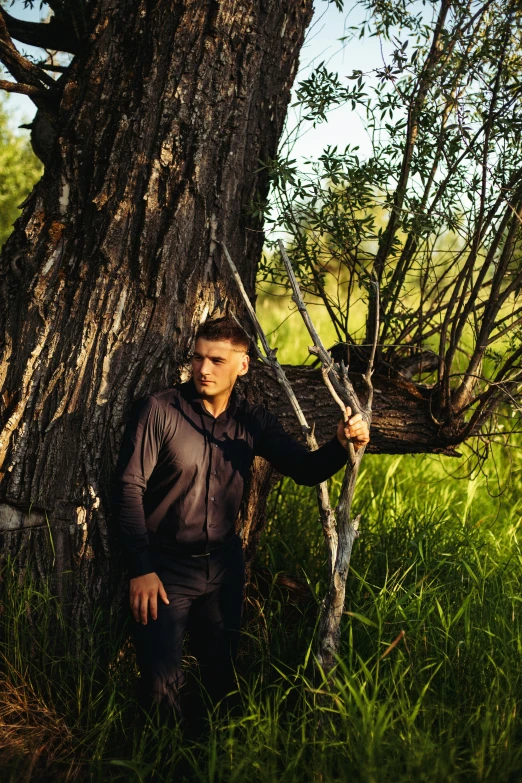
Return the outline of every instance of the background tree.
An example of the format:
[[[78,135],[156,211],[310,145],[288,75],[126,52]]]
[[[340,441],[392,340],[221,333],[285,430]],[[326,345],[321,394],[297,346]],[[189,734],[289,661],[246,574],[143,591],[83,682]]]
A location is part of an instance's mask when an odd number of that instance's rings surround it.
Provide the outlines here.
[[[39,162],[35,157],[27,140],[14,133],[9,121],[8,102],[0,95],[0,248],[4,243],[12,230],[12,226],[19,213],[18,208],[27,195],[34,183],[41,176],[42,168]]]
[[[473,436],[478,459],[485,460],[491,440],[504,431],[507,419],[518,410],[522,378],[521,225],[522,208],[521,17],[519,5],[509,0],[463,3],[446,0],[424,3],[387,4],[362,1],[367,17],[350,35],[377,36],[394,51],[391,60],[367,74],[355,70],[347,82],[321,64],[296,90],[304,121],[323,123],[330,108],[345,104],[365,116],[372,150],[364,159],[357,147],[327,148],[318,159],[298,169],[295,159],[280,158],[268,164],[277,207],[267,216],[274,229],[283,230],[291,236],[291,256],[305,292],[328,309],[339,343],[333,353],[356,369],[364,366],[374,334],[376,300],[371,280],[377,278],[381,291],[379,344],[376,373],[415,383],[416,392],[429,403],[430,418],[440,444],[458,444]],[[263,278],[285,286],[285,273],[277,254],[263,264]]]

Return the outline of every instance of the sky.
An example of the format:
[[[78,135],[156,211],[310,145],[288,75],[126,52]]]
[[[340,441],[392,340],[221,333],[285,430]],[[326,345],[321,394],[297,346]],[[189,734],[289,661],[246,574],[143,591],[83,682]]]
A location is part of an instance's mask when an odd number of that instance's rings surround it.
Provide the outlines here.
[[[311,73],[312,69],[323,61],[329,70],[337,71],[342,81],[356,69],[367,72],[382,65],[383,57],[378,39],[374,38],[361,41],[356,38],[344,44],[338,40],[346,35],[348,27],[360,24],[362,16],[359,8],[349,14],[338,11],[336,7],[325,0],[316,0],[314,15],[300,56],[300,67],[294,86],[294,92],[300,81]],[[359,145],[362,154],[369,151],[369,144],[363,120],[345,106],[334,109],[328,114],[328,123],[323,123],[314,128],[309,125],[304,129],[292,148],[292,157],[299,159],[317,157],[327,145],[336,145],[340,148],[350,145]],[[27,96],[11,94],[8,101],[14,126],[29,122],[36,111],[34,105]],[[37,1],[33,8],[24,8],[23,0],[15,0],[14,4],[6,3],[6,9],[15,17],[39,22],[47,17],[47,5],[41,10]],[[19,50],[40,59],[43,52],[37,48],[17,43]],[[292,132],[297,120],[296,109],[290,108],[285,132]]]
[[[380,45],[377,38],[360,40],[356,37],[344,42],[339,39],[350,34],[349,27],[356,26],[362,21],[363,16],[359,7],[351,13],[339,12],[335,6],[323,1],[315,3],[316,9],[301,53],[299,70],[294,86],[294,93],[300,81],[308,77],[314,68],[324,61],[329,71],[338,72],[342,84],[351,85],[347,78],[355,69],[367,73],[382,65],[382,55]],[[363,120],[347,106],[340,106],[329,112],[327,123],[322,123],[313,128],[310,123],[297,141],[292,152],[293,157],[300,158],[316,157],[328,145],[344,148],[347,144],[360,146],[362,152],[369,151],[369,143]],[[291,131],[295,125],[297,117],[295,108],[290,108],[286,128]]]

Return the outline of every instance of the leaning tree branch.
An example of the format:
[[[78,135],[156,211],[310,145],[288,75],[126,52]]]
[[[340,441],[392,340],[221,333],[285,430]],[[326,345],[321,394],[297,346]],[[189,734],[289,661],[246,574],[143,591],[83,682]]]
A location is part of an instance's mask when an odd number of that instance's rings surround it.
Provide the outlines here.
[[[11,37],[22,43],[47,49],[66,52],[73,54],[79,53],[80,44],[73,30],[53,15],[48,23],[39,23],[21,20],[12,16],[6,11],[0,8],[0,13]]]
[[[225,244],[220,242],[225,256],[250,318],[264,351],[264,355],[256,346],[257,354],[262,361],[270,366],[278,382],[283,389],[290,403],[298,421],[310,451],[317,451],[318,445],[314,431],[309,425],[285,372],[276,357],[277,349],[270,348],[267,338],[254,310],[237,269],[231,257]],[[327,546],[329,573],[333,573],[337,550],[337,538],[335,513],[331,506],[327,482],[321,482],[316,488],[320,517]]]
[[[318,500],[328,553],[330,569],[330,580],[328,590],[321,609],[317,655],[318,664],[328,673],[334,668],[340,647],[340,626],[344,608],[347,578],[353,545],[359,534],[359,514],[355,519],[351,519],[351,510],[359,467],[365,450],[364,446],[356,452],[351,442],[349,448],[350,456],[343,480],[339,501],[336,512],[332,510],[326,481],[317,487]],[[379,309],[378,305],[370,357],[364,379],[368,392],[366,404],[361,403],[349,378],[348,369],[343,363],[337,366],[324,346],[309,314],[283,243],[279,241],[281,253],[293,292],[293,297],[314,344],[308,350],[320,358],[324,381],[334,400],[341,410],[346,421],[348,404],[354,412],[361,412],[370,422],[373,396],[372,374],[379,336]],[[317,448],[317,443],[283,369],[276,358],[276,349],[271,349],[235,266],[224,243],[220,243],[250,318],[264,350],[264,361],[271,366],[277,379],[284,389],[306,437],[309,448],[313,450]],[[376,281],[376,300],[379,305],[379,286]]]
[[[315,327],[310,317],[296,277],[282,241],[279,238],[278,243],[282,257],[293,293],[292,298],[299,311],[313,342],[313,348],[309,348],[310,353],[316,355],[327,372],[332,385],[342,400],[346,398],[346,405],[349,405],[353,413],[363,413],[361,404],[351,383],[343,376],[342,382],[337,374],[336,368]]]
[[[225,244],[220,242],[233,276],[246,308],[251,321],[263,347],[264,354],[258,350],[258,354],[261,360],[270,366],[273,370],[279,383],[283,388],[299,421],[303,434],[308,439],[311,434],[311,429],[308,424],[297,399],[283,369],[276,358],[277,349],[270,348],[268,341],[245,289],[242,280]],[[317,443],[315,443],[315,450],[317,447]]]

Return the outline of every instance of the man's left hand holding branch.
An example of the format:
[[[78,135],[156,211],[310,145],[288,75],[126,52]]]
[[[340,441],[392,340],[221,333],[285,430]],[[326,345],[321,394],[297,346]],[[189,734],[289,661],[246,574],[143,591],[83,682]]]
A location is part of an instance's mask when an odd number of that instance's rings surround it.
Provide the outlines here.
[[[368,424],[360,413],[351,416],[352,412],[350,407],[346,405],[346,421],[341,419],[337,428],[337,437],[342,446],[347,449],[350,441],[352,442],[355,450],[358,451],[370,441]]]

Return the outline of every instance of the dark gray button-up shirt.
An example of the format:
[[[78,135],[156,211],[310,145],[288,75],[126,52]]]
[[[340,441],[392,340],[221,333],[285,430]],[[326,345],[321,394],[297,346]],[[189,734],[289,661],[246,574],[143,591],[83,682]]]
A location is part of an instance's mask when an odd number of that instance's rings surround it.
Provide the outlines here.
[[[263,406],[249,403],[234,391],[227,409],[215,418],[205,409],[192,380],[147,396],[134,407],[124,433],[116,470],[112,499],[131,578],[153,571],[148,554],[150,547],[192,553],[204,552],[226,540],[233,532],[243,493],[245,481],[255,456],[265,457],[280,473],[291,477],[298,483],[312,486],[330,477],[346,463],[347,453],[336,437],[314,452],[310,452],[285,432],[277,418]]]

